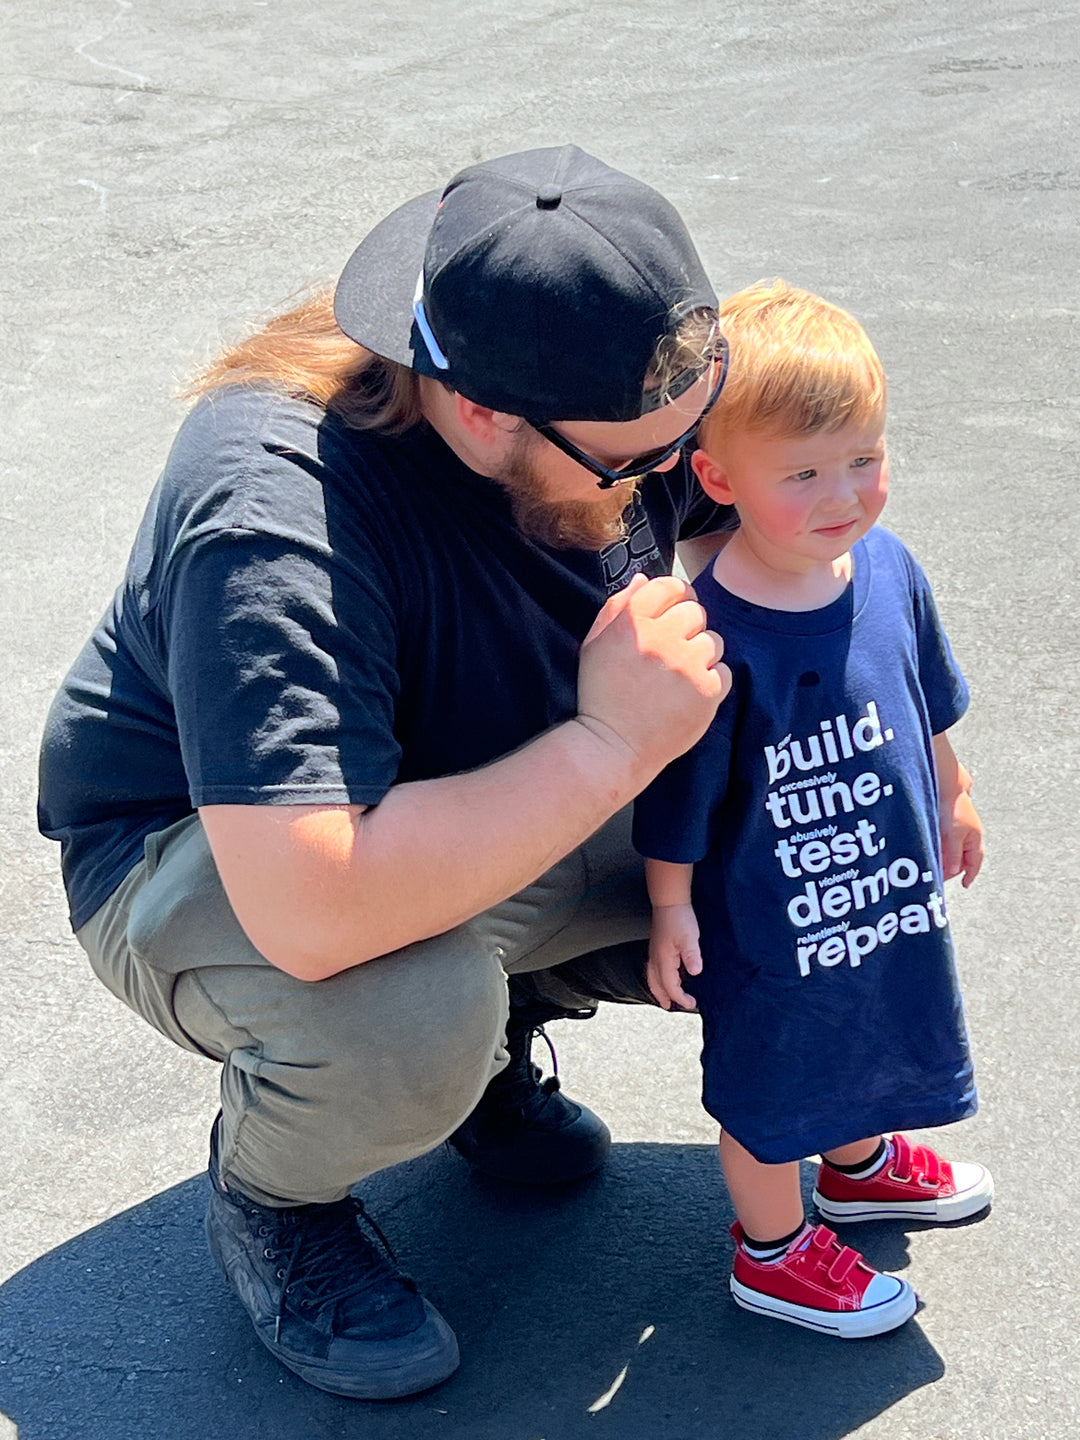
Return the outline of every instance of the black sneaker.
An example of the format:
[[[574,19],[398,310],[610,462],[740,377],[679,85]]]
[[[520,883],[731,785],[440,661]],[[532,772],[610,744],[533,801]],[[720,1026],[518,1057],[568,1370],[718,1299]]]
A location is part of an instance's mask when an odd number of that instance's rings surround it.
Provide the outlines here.
[[[559,1184],[582,1179],[601,1167],[612,1144],[608,1126],[593,1112],[561,1092],[554,1049],[544,1029],[544,1021],[554,1018],[590,1018],[596,1009],[570,1012],[528,995],[527,977],[510,977],[511,1006],[506,1038],[511,1063],[490,1083],[470,1117],[449,1137],[448,1143],[476,1169],[494,1178],[525,1184]],[[547,1043],[555,1073],[546,1079],[531,1057],[532,1039],[538,1035]]]
[[[277,1208],[260,1205],[221,1181],[217,1153],[220,1116],[212,1133],[209,1171],[212,1189],[205,1227],[210,1251],[251,1318],[258,1337],[274,1356],[309,1384],[331,1393],[365,1399],[391,1399],[422,1391],[446,1379],[459,1365],[458,1342],[443,1318],[419,1293],[416,1284],[398,1269],[387,1242],[353,1196],[331,1204]]]

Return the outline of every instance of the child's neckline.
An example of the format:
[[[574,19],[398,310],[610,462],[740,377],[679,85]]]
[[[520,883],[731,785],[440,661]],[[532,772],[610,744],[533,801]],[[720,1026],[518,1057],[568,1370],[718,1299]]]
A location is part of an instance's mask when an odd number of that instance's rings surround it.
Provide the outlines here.
[[[786,614],[811,614],[827,608],[845,595],[852,584],[855,567],[854,545],[844,556],[838,557],[838,561],[846,561],[848,572],[847,579],[842,576],[819,577],[819,586],[830,591],[829,598],[818,603],[803,605],[770,604],[751,593],[746,593],[727,584],[718,572],[722,567],[727,546],[717,554],[709,571],[717,585],[725,593],[744,603],[753,605],[758,609]],[[760,561],[753,562],[755,568],[760,567]]]
[[[761,628],[801,634],[823,634],[847,625],[862,610],[870,582],[871,559],[867,545],[867,537],[862,537],[851,547],[852,575],[839,594],[824,605],[806,610],[794,610],[775,608],[747,599],[728,589],[714,574],[714,565],[710,564],[703,575],[729,605],[745,619]]]

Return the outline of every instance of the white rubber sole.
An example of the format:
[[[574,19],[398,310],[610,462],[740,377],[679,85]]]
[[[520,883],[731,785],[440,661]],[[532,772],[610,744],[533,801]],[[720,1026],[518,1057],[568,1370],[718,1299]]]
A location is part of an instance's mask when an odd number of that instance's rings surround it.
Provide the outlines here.
[[[897,1202],[834,1201],[822,1196],[815,1187],[812,1200],[824,1220],[850,1224],[886,1219],[918,1219],[932,1223],[944,1224],[969,1218],[988,1208],[994,1198],[994,1183],[989,1171],[980,1165],[961,1162],[953,1165],[954,1179],[957,1185],[956,1193],[947,1197]]]
[[[896,1329],[915,1314],[918,1303],[916,1292],[905,1282],[893,1277],[876,1277],[883,1279],[895,1279],[900,1288],[896,1295],[882,1302],[869,1305],[858,1311],[837,1312],[802,1306],[770,1296],[744,1286],[732,1276],[730,1282],[732,1296],[739,1306],[754,1313],[782,1320],[821,1333],[844,1339],[869,1338]]]

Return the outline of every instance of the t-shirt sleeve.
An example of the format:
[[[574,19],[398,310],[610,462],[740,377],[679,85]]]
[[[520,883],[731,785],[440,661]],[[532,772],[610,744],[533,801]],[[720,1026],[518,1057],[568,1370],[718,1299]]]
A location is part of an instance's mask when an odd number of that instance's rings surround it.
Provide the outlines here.
[[[635,848],[646,857],[676,863],[693,863],[703,858],[710,848],[715,816],[726,794],[731,756],[731,736],[722,705],[718,716],[697,745],[668,765],[635,801],[632,837]]]
[[[401,753],[393,732],[397,688],[395,625],[375,555],[347,568],[300,537],[285,538],[238,528],[203,534],[171,557],[157,617],[192,806],[232,803],[377,803],[393,782]]]
[[[954,725],[966,711],[970,699],[968,686],[952,652],[949,642],[941,624],[934,597],[925,573],[915,560],[909,556],[913,578],[913,608],[916,631],[920,683],[926,702],[932,734],[939,734]]]

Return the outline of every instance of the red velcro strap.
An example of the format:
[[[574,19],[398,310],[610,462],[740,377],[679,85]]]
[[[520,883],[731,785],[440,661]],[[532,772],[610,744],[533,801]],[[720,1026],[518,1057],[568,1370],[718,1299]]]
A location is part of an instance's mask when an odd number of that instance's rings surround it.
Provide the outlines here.
[[[836,1241],[836,1234],[823,1225],[819,1225],[813,1230],[811,1238],[811,1247],[820,1252],[829,1251]]]
[[[831,1279],[838,1283],[845,1281],[852,1270],[859,1262],[861,1258],[860,1254],[849,1247],[842,1247],[833,1263],[829,1268],[828,1274]]]
[[[890,1176],[904,1183],[910,1178],[912,1170],[913,1152],[912,1146],[905,1136],[897,1133],[892,1139],[893,1155],[889,1170]]]
[[[935,1151],[925,1146],[918,1146],[914,1153],[914,1166],[921,1174],[921,1183],[928,1188],[939,1188],[943,1179],[943,1175],[940,1160]]]

